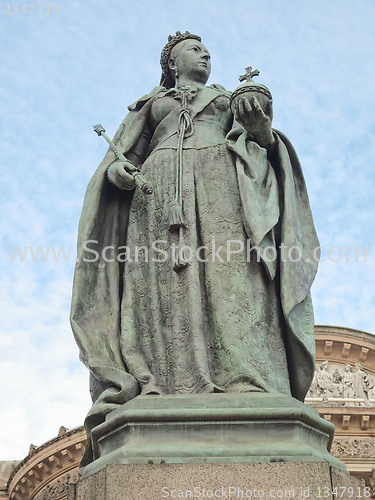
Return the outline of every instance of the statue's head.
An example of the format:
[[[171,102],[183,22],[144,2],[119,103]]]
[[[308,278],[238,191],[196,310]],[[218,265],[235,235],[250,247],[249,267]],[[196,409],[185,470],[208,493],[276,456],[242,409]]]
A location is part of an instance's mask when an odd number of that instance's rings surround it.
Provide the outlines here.
[[[160,84],[167,88],[171,88],[175,86],[175,79],[182,74],[189,77],[195,81],[205,84],[207,81],[211,70],[210,57],[209,53],[206,48],[201,42],[201,38],[186,31],[185,33],[176,32],[175,36],[168,36],[168,42],[162,52],[160,61],[162,69],[162,74]]]

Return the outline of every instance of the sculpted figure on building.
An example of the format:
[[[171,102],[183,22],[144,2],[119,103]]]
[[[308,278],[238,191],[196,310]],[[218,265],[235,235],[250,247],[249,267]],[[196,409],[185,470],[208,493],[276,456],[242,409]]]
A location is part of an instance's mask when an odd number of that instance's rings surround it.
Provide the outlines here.
[[[323,398],[353,399],[355,401],[342,401],[342,404],[349,405],[370,405],[370,399],[373,399],[373,389],[375,385],[375,377],[367,373],[362,367],[360,363],[355,363],[354,367],[348,363],[344,366],[340,365],[330,364],[326,360],[316,367],[313,380],[307,396],[310,398],[324,397]]]

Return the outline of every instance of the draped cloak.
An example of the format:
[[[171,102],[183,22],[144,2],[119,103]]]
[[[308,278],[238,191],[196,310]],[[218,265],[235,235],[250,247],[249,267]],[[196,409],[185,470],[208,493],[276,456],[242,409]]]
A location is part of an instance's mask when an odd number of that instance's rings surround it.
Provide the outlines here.
[[[280,300],[285,326],[283,334],[292,396],[303,401],[313,376],[315,353],[314,326],[310,289],[316,273],[319,247],[300,163],[291,144],[283,134],[273,130],[275,142],[267,158],[265,150],[257,145],[242,127],[235,124],[226,137],[226,145],[234,160],[242,209],[243,225],[252,245],[259,247],[261,259],[270,280],[279,279]],[[74,335],[80,350],[80,359],[91,372],[90,389],[94,403],[85,421],[88,438],[88,447],[80,465],[87,465],[92,459],[91,430],[104,421],[106,414],[138,395],[141,391],[137,380],[128,372],[120,350],[121,310],[124,265],[115,258],[109,263],[100,258],[93,259],[94,250],[100,253],[105,247],[117,248],[126,244],[126,232],[133,192],[120,190],[108,181],[106,173],[110,164],[117,160],[113,152],[109,150],[91,179],[86,192],[78,232],[78,253],[74,279],[71,315],[71,323]],[[157,86],[152,92],[128,108],[129,112],[114,137],[115,146],[126,156],[137,150],[147,151],[149,140],[144,133],[149,113],[155,98],[166,90]],[[207,87],[195,104],[195,115],[219,95],[228,95],[220,86]],[[278,250],[281,244],[286,250],[282,256],[279,251],[277,260],[267,258],[270,247]],[[298,248],[298,258],[290,257],[287,251],[293,247]]]

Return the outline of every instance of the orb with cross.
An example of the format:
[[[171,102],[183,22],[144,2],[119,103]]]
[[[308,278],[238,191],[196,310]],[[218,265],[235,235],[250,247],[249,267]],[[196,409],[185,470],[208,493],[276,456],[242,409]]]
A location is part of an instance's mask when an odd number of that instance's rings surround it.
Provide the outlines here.
[[[272,95],[268,88],[264,85],[253,81],[252,78],[259,75],[260,73],[258,69],[254,70],[253,71],[251,66],[245,68],[246,73],[239,77],[240,82],[244,82],[236,88],[231,97],[231,109],[233,113],[235,113],[235,109],[239,98],[245,97],[249,99],[250,103],[252,102],[252,98],[255,97],[266,114],[272,119]]]

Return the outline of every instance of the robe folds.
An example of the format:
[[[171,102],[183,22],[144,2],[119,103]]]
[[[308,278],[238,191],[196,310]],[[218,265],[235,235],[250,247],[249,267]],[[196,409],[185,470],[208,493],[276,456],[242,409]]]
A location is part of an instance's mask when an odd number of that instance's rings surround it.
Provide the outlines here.
[[[186,221],[185,243],[194,249],[204,245],[207,262],[194,260],[176,274],[169,259],[164,262],[136,262],[117,259],[118,247],[151,246],[154,239],[175,243],[175,235],[168,230],[167,211],[173,199],[178,112],[173,111],[161,121],[153,135],[146,133],[151,108],[167,91],[161,86],[129,107],[129,112],[114,137],[115,146],[126,156],[142,150],[145,160],[141,169],[154,187],[154,194],[148,197],[139,191],[122,191],[107,181],[107,169],[117,158],[110,149],[93,176],[86,191],[78,233],[78,252],[73,289],[71,324],[80,352],[80,358],[91,372],[90,388],[94,403],[85,421],[89,444],[80,465],[87,465],[92,459],[91,430],[103,421],[108,413],[141,393],[194,393],[258,390],[288,394],[303,401],[314,374],[315,345],[313,314],[310,289],[316,273],[319,247],[300,163],[291,144],[283,134],[274,130],[275,143],[269,153],[254,142],[244,129],[235,123],[222,142],[207,138],[207,146],[194,137],[187,139],[183,151],[183,198]],[[204,115],[210,104],[228,98],[228,93],[218,86],[204,88],[191,104],[190,114],[198,132],[204,125]],[[243,243],[243,252],[236,253],[231,262],[212,262],[212,237],[218,245],[230,240]],[[248,242],[258,249],[258,258],[248,256],[246,249]],[[101,251],[107,247],[105,260]]]

